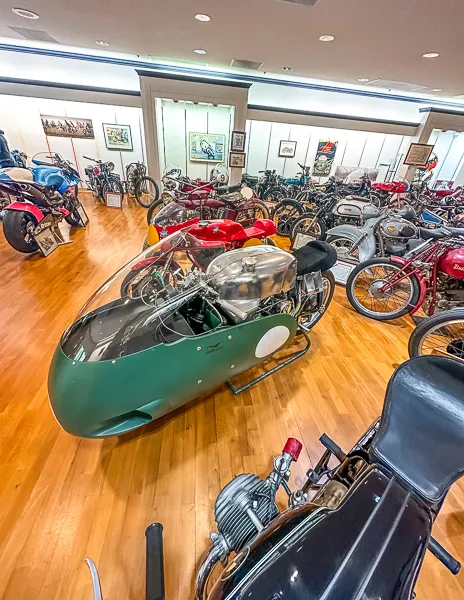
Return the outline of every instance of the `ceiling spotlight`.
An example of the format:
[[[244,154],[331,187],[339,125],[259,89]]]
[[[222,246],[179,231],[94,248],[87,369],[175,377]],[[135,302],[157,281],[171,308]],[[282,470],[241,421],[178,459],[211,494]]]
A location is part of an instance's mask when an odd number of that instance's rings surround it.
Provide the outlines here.
[[[361,77],[363,78],[359,78],[358,81],[362,83],[366,83],[370,81],[370,79],[369,78]]]
[[[425,58],[437,58],[439,55],[439,53],[435,52],[424,53],[423,56]]]
[[[195,17],[198,20],[202,22],[206,22],[211,21],[211,17],[209,15],[200,13],[201,14],[196,14]]]
[[[442,90],[442,88],[434,88],[429,91],[433,92],[441,92]]]
[[[286,66],[282,67],[283,72],[284,71],[288,71],[287,72],[293,71],[293,68],[288,66]]]
[[[207,53],[207,51],[203,49],[195,49],[194,51],[196,54],[203,55]]]
[[[29,19],[36,20],[40,18],[39,15],[27,9],[19,8],[12,8],[12,12],[18,16]]]
[[[335,40],[335,37],[332,35],[321,35],[319,38],[320,41],[325,42],[330,42]]]
[[[96,44],[104,47],[108,47],[110,44],[107,42],[103,40],[98,40],[97,39]]]

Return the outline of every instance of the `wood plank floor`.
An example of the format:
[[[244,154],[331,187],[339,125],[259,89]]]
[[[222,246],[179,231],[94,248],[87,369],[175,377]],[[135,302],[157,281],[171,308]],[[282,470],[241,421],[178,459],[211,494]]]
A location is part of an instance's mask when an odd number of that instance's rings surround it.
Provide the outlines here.
[[[245,471],[264,476],[270,470],[272,457],[279,453],[288,435],[296,436],[304,443],[303,455],[293,471],[294,482],[300,483],[305,471],[322,453],[317,437],[325,431],[347,450],[380,412],[386,384],[394,368],[407,357],[407,342],[411,327],[408,320],[380,324],[353,313],[341,288],[326,315],[311,335],[312,347],[304,358],[235,399],[225,385],[169,416],[128,436],[95,441],[73,438],[59,428],[48,405],[46,381],[50,360],[60,336],[89,295],[112,273],[140,250],[145,233],[145,211],[131,202],[123,210],[108,209],[89,197],[84,200],[91,220],[88,230],[72,232],[73,244],[60,248],[46,259],[14,252],[0,235],[0,597],[4,600],[90,600],[90,577],[83,558],[90,555],[99,566],[105,600],[144,599],[144,528],[154,520],[164,523],[167,600],[191,598],[196,566],[208,543],[208,533],[214,529],[213,508],[218,491],[235,475]],[[449,495],[433,532],[439,541],[464,562],[464,482],[459,483]],[[416,587],[417,597],[425,600],[464,598],[464,574],[454,578],[433,556],[428,556]]]

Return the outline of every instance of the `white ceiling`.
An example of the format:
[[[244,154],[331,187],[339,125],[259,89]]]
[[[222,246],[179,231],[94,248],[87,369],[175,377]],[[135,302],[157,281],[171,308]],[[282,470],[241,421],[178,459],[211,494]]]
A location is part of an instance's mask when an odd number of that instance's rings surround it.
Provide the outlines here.
[[[8,27],[23,27],[43,30],[62,44],[100,50],[94,41],[103,39],[110,43],[108,50],[147,56],[196,61],[214,66],[228,66],[233,58],[263,62],[262,71],[283,74],[282,66],[293,66],[293,75],[357,84],[360,77],[401,81],[444,90],[436,96],[451,96],[464,94],[464,70],[461,65],[464,54],[464,0],[330,0],[319,0],[315,6],[306,6],[278,0],[48,0],[1,0],[0,15],[0,36],[24,39]],[[10,9],[15,6],[29,9],[41,15],[39,20],[28,20],[15,15]],[[202,23],[194,19],[195,13],[206,13],[212,17],[212,22]],[[323,43],[317,40],[321,34],[333,34],[335,42]],[[421,58],[425,52],[439,52],[441,57],[434,59]],[[198,48],[207,50],[206,56],[200,58],[192,51]]]

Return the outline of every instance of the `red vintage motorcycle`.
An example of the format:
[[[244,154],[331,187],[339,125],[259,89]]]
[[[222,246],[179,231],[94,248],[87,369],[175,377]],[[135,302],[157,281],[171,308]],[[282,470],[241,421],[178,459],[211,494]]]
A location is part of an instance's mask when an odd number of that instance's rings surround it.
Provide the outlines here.
[[[352,306],[361,314],[377,320],[388,320],[398,318],[409,313],[413,316],[421,307],[427,315],[432,315],[436,312],[464,306],[464,229],[449,228],[433,229],[420,228],[421,237],[426,241],[403,257],[394,256],[387,258],[374,258],[360,264],[351,272],[346,285],[347,296]]]
[[[147,211],[147,223],[151,223],[159,211],[172,201],[181,205],[189,211],[197,211],[202,219],[229,219],[241,222],[246,225],[250,225],[257,219],[269,219],[269,211],[265,203],[257,197],[253,190],[247,187],[241,188],[241,183],[234,186],[215,185],[211,182],[190,182],[182,182],[175,190],[165,190],[161,195],[160,199],[152,204]],[[180,183],[175,179],[176,184]]]

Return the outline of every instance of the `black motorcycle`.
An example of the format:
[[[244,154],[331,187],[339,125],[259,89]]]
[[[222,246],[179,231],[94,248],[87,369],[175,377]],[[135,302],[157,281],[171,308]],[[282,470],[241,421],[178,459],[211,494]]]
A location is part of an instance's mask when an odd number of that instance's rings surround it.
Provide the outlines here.
[[[409,600],[415,597],[414,588],[427,551],[431,551],[453,574],[458,574],[461,565],[431,535],[432,526],[439,513],[451,485],[464,474],[464,405],[462,401],[463,361],[438,356],[420,356],[397,367],[388,385],[382,416],[362,437],[347,454],[325,434],[319,439],[326,450],[316,465],[308,470],[306,480],[300,489],[291,491],[288,482],[292,462],[298,459],[303,444],[293,438],[288,439],[281,455],[275,458],[273,469],[265,480],[251,474],[240,474],[224,487],[216,500],[215,515],[218,532],[210,534],[212,543],[197,573],[195,600],[243,600],[252,598],[262,600],[365,600],[369,599]],[[153,523],[146,531],[147,545],[146,599],[165,600],[163,568],[162,525]],[[280,486],[287,493],[289,508],[281,513],[276,502],[276,494]],[[86,558],[91,570],[96,600],[102,597],[96,566]],[[224,568],[209,594],[207,590],[209,577],[219,562]],[[339,464],[333,468],[330,464],[334,458]]]
[[[276,174],[276,170],[263,170],[258,172],[262,174],[260,177],[252,176],[246,173],[242,174],[242,184],[254,190],[260,199],[271,202],[279,202],[287,196],[287,192],[286,187],[282,184],[280,176]]]
[[[115,167],[114,163],[110,161],[105,162],[103,161],[84,156],[85,159],[94,162],[96,165],[90,165],[85,168],[85,173],[88,178],[86,184],[92,191],[95,196],[105,201],[108,193],[115,193],[120,194],[122,203],[125,194],[124,187],[118,174],[113,172]]]

